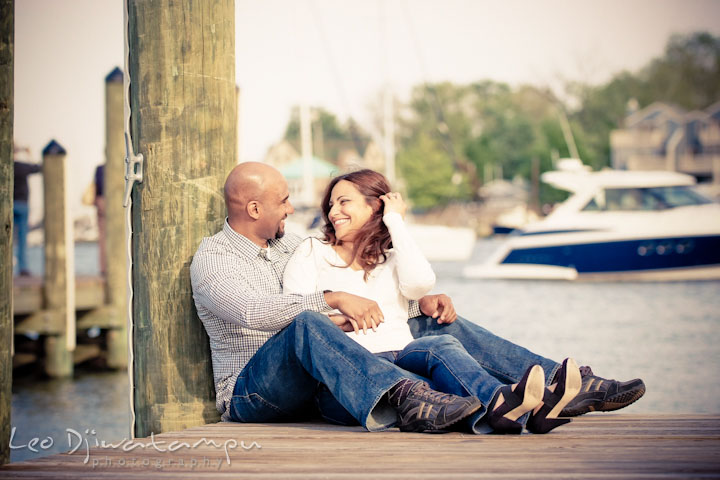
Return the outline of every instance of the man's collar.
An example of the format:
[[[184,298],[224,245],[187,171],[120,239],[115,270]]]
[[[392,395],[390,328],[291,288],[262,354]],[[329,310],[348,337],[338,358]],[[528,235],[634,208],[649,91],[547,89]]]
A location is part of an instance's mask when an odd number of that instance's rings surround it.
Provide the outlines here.
[[[268,240],[268,248],[264,249],[249,239],[231,228],[226,217],[223,228],[223,232],[233,246],[237,250],[249,258],[254,258],[261,255],[262,251],[278,250],[283,252],[288,253],[289,249],[285,242],[281,239],[272,239]],[[273,258],[271,253],[269,258]]]

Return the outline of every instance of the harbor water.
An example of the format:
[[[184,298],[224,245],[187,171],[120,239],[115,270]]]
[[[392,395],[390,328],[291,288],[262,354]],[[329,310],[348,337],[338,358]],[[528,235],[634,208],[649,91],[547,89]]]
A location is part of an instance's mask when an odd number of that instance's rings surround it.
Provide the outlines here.
[[[462,278],[463,261],[434,263],[438,279],[435,292],[449,294],[460,314],[494,332],[545,356],[558,360],[571,355],[582,365],[591,365],[596,375],[623,380],[639,377],[645,381],[648,391],[642,399],[621,412],[641,414],[664,413],[720,413],[720,326],[720,281],[647,283],[574,283],[558,281],[479,280]],[[46,380],[19,377],[14,379],[11,423],[15,430],[12,442],[11,462],[77,449],[81,453],[87,440],[91,447],[95,441],[117,442],[130,436],[130,415],[127,372],[97,372],[78,370],[72,380]],[[97,250],[95,244],[79,244],[76,248],[76,268],[79,273],[97,273]],[[481,262],[498,245],[497,240],[479,240],[470,263]],[[39,273],[41,250],[34,248],[29,251],[32,271]],[[39,440],[29,449],[33,439]]]

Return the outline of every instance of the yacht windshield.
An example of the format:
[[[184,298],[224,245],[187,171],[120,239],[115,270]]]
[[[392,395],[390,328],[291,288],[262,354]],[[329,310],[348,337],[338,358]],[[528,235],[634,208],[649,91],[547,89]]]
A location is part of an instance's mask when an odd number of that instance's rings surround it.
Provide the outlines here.
[[[643,188],[608,188],[594,198],[584,207],[582,211],[621,211],[658,210],[686,206],[713,203],[687,186],[669,186],[667,187]]]
[[[689,187],[683,186],[675,186],[673,187],[660,187],[647,189],[649,193],[664,202],[668,208],[712,203],[711,201],[693,190]]]

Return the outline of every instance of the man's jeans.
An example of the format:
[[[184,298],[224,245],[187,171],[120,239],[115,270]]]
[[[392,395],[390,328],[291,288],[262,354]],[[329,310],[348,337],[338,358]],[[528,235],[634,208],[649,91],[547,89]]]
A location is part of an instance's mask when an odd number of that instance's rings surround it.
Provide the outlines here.
[[[16,251],[18,272],[23,272],[27,271],[26,251],[28,227],[29,207],[27,202],[15,200],[13,204],[13,214],[14,230],[16,238]]]
[[[295,318],[291,324],[268,340],[255,354],[238,376],[230,406],[231,419],[240,422],[257,422],[290,421],[307,416],[319,382],[323,383],[342,406],[358,421],[369,430],[379,430],[393,426],[397,419],[396,411],[388,404],[385,394],[402,379],[415,377],[390,363],[375,357],[367,350],[352,340],[325,315],[312,312],[303,312]]]
[[[437,320],[430,317],[421,316],[408,320],[414,340],[402,352],[384,352],[378,355],[404,369],[425,377],[434,389],[462,396],[476,395],[485,406],[466,420],[472,432],[479,433],[490,430],[482,420],[489,404],[501,385],[517,383],[530,366],[540,364],[545,372],[548,385],[560,365],[553,361],[537,355],[493,334],[487,330],[460,317],[451,324],[438,325]],[[330,422],[348,425],[356,424],[351,417],[333,398],[329,391],[321,388],[316,398],[321,415]],[[527,415],[519,420],[524,424]]]

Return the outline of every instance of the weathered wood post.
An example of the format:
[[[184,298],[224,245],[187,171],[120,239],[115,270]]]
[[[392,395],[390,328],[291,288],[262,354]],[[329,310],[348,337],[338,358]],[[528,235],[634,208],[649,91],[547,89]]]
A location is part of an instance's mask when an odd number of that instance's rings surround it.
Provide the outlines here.
[[[106,302],[111,309],[113,316],[119,320],[119,326],[108,330],[107,334],[108,354],[107,361],[110,368],[123,368],[127,366],[127,331],[125,322],[127,309],[127,272],[125,214],[123,206],[124,180],[124,127],[123,72],[116,68],[105,77],[106,91],[106,159],[104,173],[105,218],[106,228],[105,242],[106,284]]]
[[[13,321],[12,300],[12,252],[13,162],[12,158],[13,148],[14,62],[14,0],[0,0],[0,465],[8,463],[10,455],[9,446],[11,423]]]
[[[52,377],[67,377],[73,374],[73,360],[72,353],[75,348],[76,335],[75,330],[75,287],[73,230],[69,212],[67,177],[66,150],[53,139],[43,151],[44,219],[44,247],[45,257],[44,280],[44,308],[51,313],[52,320],[60,334],[56,335],[51,334],[45,337],[45,372]]]
[[[203,327],[197,316],[192,298],[189,265],[202,238],[220,231],[225,215],[222,187],[226,175],[236,163],[234,48],[234,0],[128,0],[128,25],[130,100],[134,151],[144,155],[144,180],[132,193],[133,263],[133,326],[135,435],[142,436],[217,421],[209,344]]]

